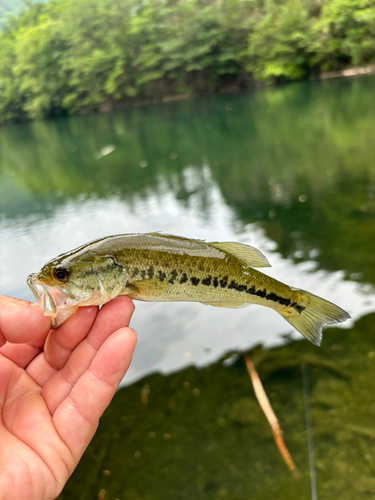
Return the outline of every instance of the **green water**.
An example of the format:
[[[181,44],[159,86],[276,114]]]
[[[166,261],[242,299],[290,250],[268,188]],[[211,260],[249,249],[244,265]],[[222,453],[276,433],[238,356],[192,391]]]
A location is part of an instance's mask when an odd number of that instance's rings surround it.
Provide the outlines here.
[[[162,106],[150,106],[112,114],[48,121],[5,128],[0,131],[0,211],[10,218],[35,212],[48,214],[67,199],[76,199],[80,196],[104,198],[116,194],[129,201],[136,195],[146,197],[163,189],[160,185],[161,179],[182,204],[187,204],[194,191],[187,186],[183,171],[188,166],[192,166],[201,182],[193,188],[198,190],[203,218],[211,201],[206,196],[208,183],[201,172],[206,164],[227,205],[234,208],[237,220],[240,225],[256,221],[263,227],[283,255],[293,257],[297,251],[304,259],[311,249],[319,250],[320,254],[316,259],[320,267],[329,270],[343,270],[347,276],[361,274],[356,279],[374,282],[375,241],[373,237],[375,202],[374,165],[374,77],[356,79],[295,84],[279,88],[267,88],[258,92],[206,97]],[[109,144],[117,149],[95,162],[94,157]]]
[[[372,334],[375,318],[374,314],[363,317],[344,337],[341,330],[330,330],[323,347],[318,351],[308,343],[296,342],[273,351],[256,350],[253,355],[266,390],[283,430],[286,443],[298,468],[298,477],[292,477],[279,456],[268,425],[254,397],[250,380],[241,357],[231,367],[218,363],[200,370],[189,368],[168,377],[154,375],[118,392],[102,420],[98,432],[62,495],[62,499],[95,499],[105,492],[105,499],[144,500],[175,499],[298,500],[339,498],[343,500],[375,498],[375,397],[375,341]],[[303,385],[301,371],[302,363],[306,366],[309,389],[307,394],[311,417],[311,431],[313,443],[316,497],[312,497],[308,452]],[[147,405],[140,399],[145,390],[149,392]]]
[[[374,288],[375,280],[375,123],[374,76],[297,84],[242,93],[211,96],[162,105],[0,128],[0,293],[32,299],[24,280],[29,272],[37,271],[45,261],[86,241],[109,234],[160,230],[169,233],[215,240],[235,239],[260,246],[274,266],[269,272],[292,285],[304,288],[344,306],[355,320],[347,328],[327,329],[320,350],[305,341],[283,341],[292,334],[288,325],[267,309],[254,307],[234,311],[183,304],[137,304],[134,324],[140,339],[126,383],[135,382],[120,390],[103,418],[97,434],[60,498],[97,499],[103,489],[106,500],[207,499],[308,499],[312,497],[304,401],[310,403],[317,498],[361,499],[375,497],[375,382]],[[279,348],[256,349],[253,356],[282,427],[288,447],[299,469],[299,477],[292,478],[279,456],[266,421],[257,406],[242,358],[222,364],[225,352],[252,349],[260,343]],[[306,365],[310,390],[303,392],[301,365]],[[148,405],[141,403],[141,391],[149,385]]]

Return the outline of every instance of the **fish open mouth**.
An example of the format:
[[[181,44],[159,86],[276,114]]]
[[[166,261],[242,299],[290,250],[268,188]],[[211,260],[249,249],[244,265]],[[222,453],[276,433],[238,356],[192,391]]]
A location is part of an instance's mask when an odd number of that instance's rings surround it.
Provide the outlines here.
[[[50,287],[42,284],[38,279],[36,274],[32,274],[28,276],[27,281],[28,285],[37,301],[43,310],[44,315],[55,316],[57,311],[56,305],[50,292]]]
[[[52,318],[52,323],[53,327],[56,327],[56,323],[60,321],[56,318],[61,315],[61,309],[66,309],[67,305],[66,306],[67,294],[59,287],[51,287],[44,284],[39,280],[37,274],[30,274],[27,279],[27,283],[31,290],[35,298],[42,309],[44,315]]]

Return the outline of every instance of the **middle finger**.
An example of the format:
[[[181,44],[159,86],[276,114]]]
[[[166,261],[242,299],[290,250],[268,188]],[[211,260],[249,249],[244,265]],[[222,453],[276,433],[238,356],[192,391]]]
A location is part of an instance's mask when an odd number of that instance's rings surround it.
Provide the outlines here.
[[[62,325],[58,329],[50,331],[46,340],[44,347],[44,352],[42,352],[27,366],[26,371],[34,380],[39,385],[43,387],[50,378],[66,364],[72,352],[89,333],[95,320],[98,309],[95,305],[88,307],[82,307]]]
[[[104,305],[98,314],[95,322],[89,334],[72,353],[66,365],[47,382],[43,389],[43,394],[52,415],[58,406],[69,394],[74,385],[90,365],[100,347],[111,334],[124,326],[128,326],[134,307],[132,302],[129,297],[118,297]]]

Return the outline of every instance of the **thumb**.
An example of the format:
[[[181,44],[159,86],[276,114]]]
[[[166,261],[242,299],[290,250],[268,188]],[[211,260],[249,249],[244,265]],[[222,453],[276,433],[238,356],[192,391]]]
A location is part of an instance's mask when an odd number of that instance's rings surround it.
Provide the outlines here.
[[[49,317],[44,316],[42,310],[36,305],[26,301],[6,296],[0,296],[0,346],[4,345],[6,341],[13,343],[25,343],[34,342],[46,337],[51,327],[51,321]]]

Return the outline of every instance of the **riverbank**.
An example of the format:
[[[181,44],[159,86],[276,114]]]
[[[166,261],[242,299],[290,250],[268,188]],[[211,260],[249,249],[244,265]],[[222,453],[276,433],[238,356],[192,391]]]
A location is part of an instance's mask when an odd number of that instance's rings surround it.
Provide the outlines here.
[[[375,64],[359,67],[353,67],[338,71],[323,72],[319,75],[319,79],[327,79],[341,77],[349,77],[361,75],[371,74],[375,74]]]
[[[97,111],[101,113],[111,112],[117,109],[121,109],[131,107],[136,107],[161,103],[166,103],[185,100],[203,95],[216,93],[221,94],[237,92],[246,88],[253,89],[263,88],[266,84],[252,79],[248,74],[248,83],[246,86],[242,77],[239,83],[234,82],[229,85],[225,85],[213,91],[203,91],[199,93],[191,92],[187,93],[167,95],[152,99],[127,99],[122,102],[108,101],[99,106]],[[316,76],[312,76],[308,79],[312,81],[344,77],[353,77],[357,76],[375,74],[375,64],[358,67],[351,67],[339,71],[323,72]],[[85,115],[92,111],[89,109],[81,109],[77,114]],[[284,84],[289,82],[281,82]]]

